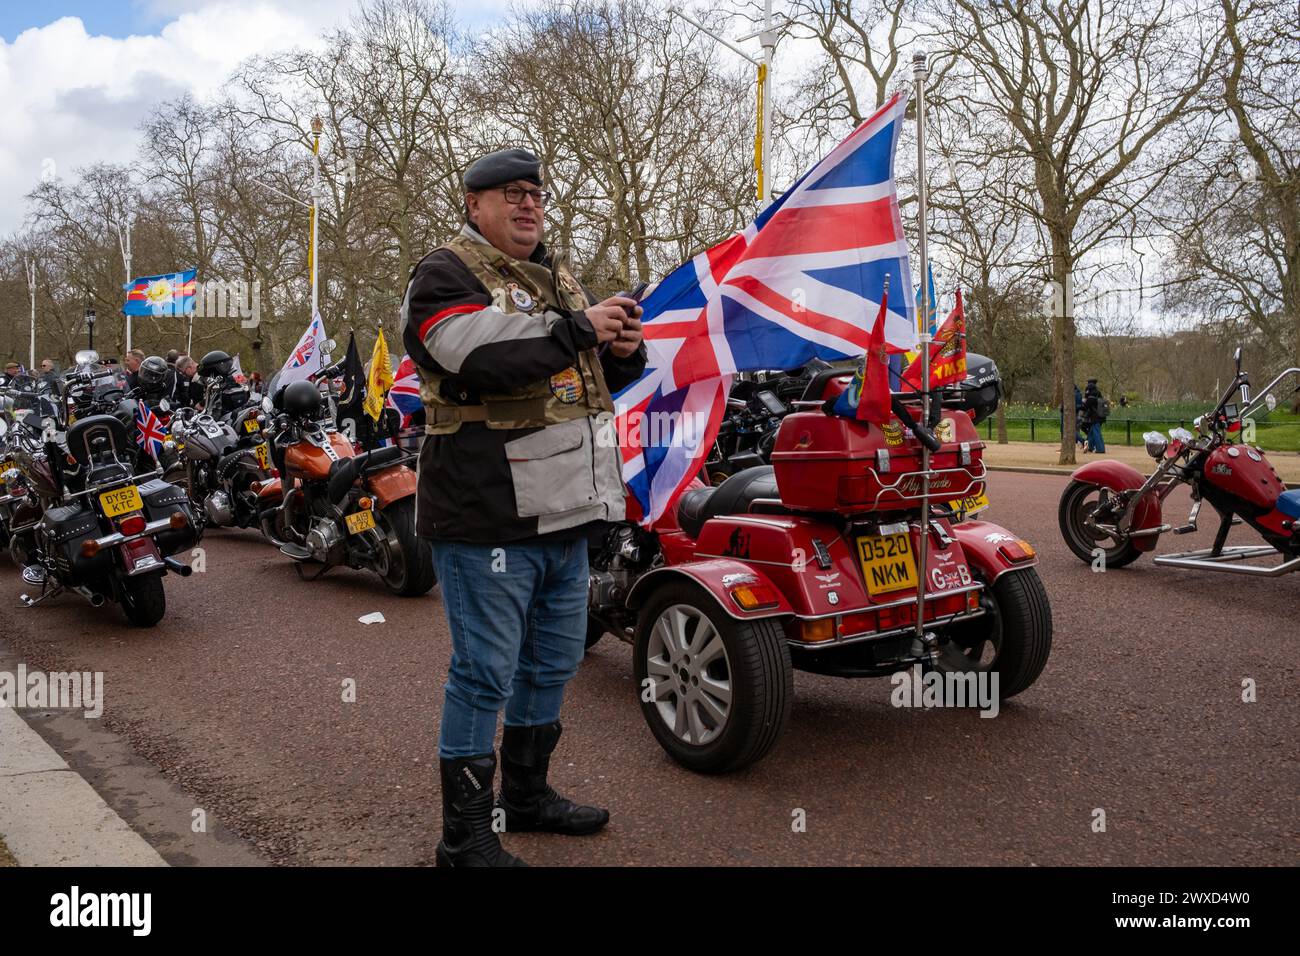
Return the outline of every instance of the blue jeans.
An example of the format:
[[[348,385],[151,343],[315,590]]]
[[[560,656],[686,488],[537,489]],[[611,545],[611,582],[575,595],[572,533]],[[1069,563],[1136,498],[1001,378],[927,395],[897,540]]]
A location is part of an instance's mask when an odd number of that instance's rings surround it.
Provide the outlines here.
[[[1106,449],[1102,433],[1101,423],[1093,423],[1088,429],[1088,451],[1104,453]]]
[[[498,715],[504,705],[507,726],[534,726],[558,720],[565,686],[576,673],[584,654],[588,580],[587,541],[582,539],[557,542],[485,545],[434,540],[433,555],[454,649],[445,691],[440,734],[440,757],[448,760],[492,752]]]

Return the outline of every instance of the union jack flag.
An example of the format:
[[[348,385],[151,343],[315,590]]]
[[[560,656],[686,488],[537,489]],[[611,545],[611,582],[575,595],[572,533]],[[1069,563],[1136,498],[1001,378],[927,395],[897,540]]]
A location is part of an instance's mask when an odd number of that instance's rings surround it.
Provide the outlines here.
[[[419,390],[420,383],[414,363],[409,357],[404,355],[397,367],[393,384],[387,394],[387,404],[398,411],[402,417],[402,428],[409,427],[409,419],[421,406]]]
[[[136,441],[155,460],[159,458],[163,449],[163,444],[167,436],[167,429],[157,415],[143,402],[138,402],[136,413],[137,434]]]
[[[908,98],[901,91],[855,130],[750,225],[676,269],[645,298],[643,323],[649,361],[644,377],[616,396],[626,484],[640,505],[647,525],[658,519],[696,475],[718,431],[732,372],[798,367],[815,357],[830,360],[861,357],[880,309],[886,275],[909,290],[912,284],[894,177],[894,156]],[[906,295],[884,313],[887,345],[894,352],[916,347],[915,306]],[[659,411],[682,424],[645,442],[640,423]]]

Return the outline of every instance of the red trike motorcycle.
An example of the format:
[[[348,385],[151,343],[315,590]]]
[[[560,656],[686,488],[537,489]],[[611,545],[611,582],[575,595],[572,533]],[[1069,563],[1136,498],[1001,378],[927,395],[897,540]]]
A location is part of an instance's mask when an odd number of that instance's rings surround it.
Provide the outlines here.
[[[998,525],[970,519],[942,502],[980,495],[984,485],[983,447],[970,414],[957,399],[940,403],[931,429],[917,423],[913,406],[895,395],[894,416],[885,428],[830,414],[831,402],[848,383],[850,371],[829,368],[815,376],[778,430],[770,465],[745,469],[712,488],[692,488],[649,530],[631,521],[613,525],[591,553],[588,644],[610,631],[634,646],[634,666],[644,717],[664,751],[689,769],[710,773],[737,770],[763,757],[779,736],[789,716],[795,669],[846,677],[881,677],[912,668],[996,673],[999,698],[1016,695],[1037,680],[1050,652],[1052,628],[1049,601],[1037,573],[1034,548]],[[931,449],[928,491],[923,484],[921,440]],[[931,502],[926,540],[920,538],[922,502]],[[926,588],[922,626],[917,628],[919,586]]]
[[[1195,531],[1202,504],[1208,502],[1220,519],[1212,548],[1158,556],[1153,559],[1159,565],[1273,577],[1300,569],[1300,490],[1288,491],[1260,448],[1240,440],[1260,410],[1271,411],[1278,405],[1276,394],[1283,380],[1300,373],[1300,368],[1288,368],[1252,399],[1248,375],[1241,370],[1241,348],[1235,352],[1236,376],[1214,409],[1193,421],[1197,434],[1182,428],[1172,430],[1167,438],[1157,431],[1144,434],[1147,451],[1159,463],[1147,478],[1131,466],[1115,460],[1094,461],[1076,470],[1059,503],[1059,525],[1069,549],[1085,563],[1103,562],[1106,569],[1126,566],[1154,547],[1163,533],[1185,534]],[[1163,521],[1163,503],[1176,487],[1188,485],[1193,503],[1187,522],[1177,528]],[[1264,537],[1265,545],[1224,546],[1232,525],[1247,523]],[[1283,561],[1270,565],[1249,564],[1250,560],[1281,554]]]

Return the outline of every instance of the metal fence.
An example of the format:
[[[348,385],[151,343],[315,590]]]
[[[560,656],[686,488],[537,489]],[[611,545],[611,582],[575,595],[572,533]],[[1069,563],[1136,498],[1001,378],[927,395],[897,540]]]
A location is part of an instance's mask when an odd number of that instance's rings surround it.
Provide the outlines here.
[[[1144,432],[1155,430],[1167,434],[1170,428],[1180,427],[1192,430],[1192,419],[1110,419],[1102,425],[1102,437],[1108,444],[1141,445]],[[1006,421],[1009,441],[1025,441],[1060,442],[1062,423],[1059,416],[1007,416]],[[1255,435],[1253,443],[1268,451],[1300,450],[1300,422],[1254,422]],[[989,441],[997,440],[996,418],[991,417],[980,426]]]

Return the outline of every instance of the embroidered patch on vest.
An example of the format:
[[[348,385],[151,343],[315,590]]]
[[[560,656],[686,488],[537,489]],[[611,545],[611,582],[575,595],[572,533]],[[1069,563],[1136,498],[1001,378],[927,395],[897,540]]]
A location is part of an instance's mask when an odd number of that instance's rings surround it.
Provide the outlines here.
[[[551,376],[549,382],[552,393],[562,404],[575,404],[583,398],[585,392],[582,376],[576,368],[571,367]]]
[[[515,305],[521,310],[526,312],[532,310],[536,304],[529,292],[522,288],[515,282],[507,283],[507,289],[511,299]]]

